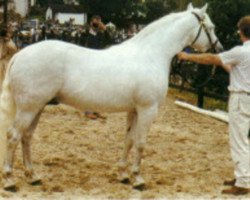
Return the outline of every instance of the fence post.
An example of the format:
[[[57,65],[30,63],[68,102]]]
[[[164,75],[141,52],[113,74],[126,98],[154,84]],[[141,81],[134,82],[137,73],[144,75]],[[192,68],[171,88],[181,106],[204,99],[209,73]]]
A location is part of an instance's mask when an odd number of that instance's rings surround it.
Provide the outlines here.
[[[203,66],[205,65],[197,65],[198,69],[197,70],[197,75],[195,83],[196,83],[196,89],[198,98],[197,99],[197,105],[199,108],[203,108],[204,104],[204,97],[205,93],[204,90],[205,92],[204,86],[205,88],[204,80],[206,80],[208,75],[207,74],[206,70],[204,69],[207,69]]]
[[[203,108],[204,104],[204,87],[197,87],[197,92],[198,98],[197,105],[199,108]]]

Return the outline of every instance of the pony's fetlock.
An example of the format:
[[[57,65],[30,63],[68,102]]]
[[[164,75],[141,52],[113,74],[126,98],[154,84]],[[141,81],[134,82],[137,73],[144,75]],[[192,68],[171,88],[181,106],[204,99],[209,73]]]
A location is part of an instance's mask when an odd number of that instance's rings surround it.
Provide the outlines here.
[[[3,175],[3,182],[4,188],[6,191],[10,191],[14,192],[18,190],[17,189],[16,182],[12,176],[12,174],[8,173],[7,173]]]
[[[130,180],[129,182],[130,177],[128,172],[127,171],[127,163],[122,161],[121,160],[118,164],[118,169],[119,173],[118,175],[118,179],[120,182],[125,184],[129,184]]]
[[[141,175],[136,175],[135,178],[133,185],[133,188],[141,191],[144,190],[145,190],[145,182]]]
[[[118,180],[122,183],[125,184],[129,184],[130,182],[130,177],[127,171],[122,171],[124,172],[119,172]]]
[[[25,175],[27,179],[27,182],[31,185],[41,185],[42,183],[42,181],[40,177],[36,175],[33,171],[25,171]]]

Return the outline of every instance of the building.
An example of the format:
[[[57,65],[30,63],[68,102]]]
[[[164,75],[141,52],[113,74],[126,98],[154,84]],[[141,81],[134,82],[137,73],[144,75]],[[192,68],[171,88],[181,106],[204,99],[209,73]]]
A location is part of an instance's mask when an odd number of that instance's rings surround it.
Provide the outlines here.
[[[9,0],[8,3],[8,10],[13,10],[17,13],[18,13],[23,17],[27,16],[27,15],[29,11],[30,7],[34,6],[36,4],[36,0]],[[1,4],[0,11],[1,12],[3,12],[3,7]]]
[[[79,1],[75,0],[64,0],[65,5],[66,4],[79,5]]]
[[[87,14],[84,8],[80,6],[72,5],[51,5],[47,8],[45,16],[46,20],[53,19],[53,20],[57,20],[62,24],[69,21],[73,19],[73,24],[78,25],[84,25],[87,21]]]
[[[28,14],[29,6],[29,1],[27,0],[14,0],[14,5],[15,3],[14,8],[14,10],[18,13],[23,17],[24,17]]]

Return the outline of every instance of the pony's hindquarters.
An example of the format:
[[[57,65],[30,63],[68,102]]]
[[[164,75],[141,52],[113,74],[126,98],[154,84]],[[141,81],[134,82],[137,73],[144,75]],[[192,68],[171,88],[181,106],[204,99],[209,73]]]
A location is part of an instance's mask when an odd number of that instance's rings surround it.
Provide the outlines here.
[[[9,77],[7,73],[6,75],[3,84],[2,88],[2,92],[0,95],[0,165],[3,166],[3,161],[5,156],[6,148],[6,135],[7,131],[13,122],[15,115],[16,110],[14,101],[10,88],[9,81]],[[9,69],[12,63],[11,61],[8,67]]]
[[[12,39],[8,39],[7,41],[5,40],[1,40],[0,38],[0,92],[1,94],[2,86],[3,82],[8,65],[8,64],[13,56],[18,51],[16,46]]]
[[[6,71],[8,66],[9,60],[10,59],[1,59],[0,62],[0,94],[2,90],[2,87]]]

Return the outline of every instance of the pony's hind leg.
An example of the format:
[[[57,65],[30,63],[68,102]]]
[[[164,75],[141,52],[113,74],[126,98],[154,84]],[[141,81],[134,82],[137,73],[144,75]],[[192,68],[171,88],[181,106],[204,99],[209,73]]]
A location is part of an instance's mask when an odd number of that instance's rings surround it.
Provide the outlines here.
[[[14,156],[16,148],[18,144],[23,137],[24,133],[27,131],[35,117],[37,113],[38,112],[25,112],[17,111],[16,116],[14,122],[12,126],[7,133],[7,146],[6,155],[4,163],[3,175],[4,181],[4,189],[7,190],[12,190],[10,191],[16,190],[16,185],[15,181],[13,177],[13,168]]]
[[[9,129],[7,133],[7,149],[5,157],[3,172],[4,188],[5,190],[14,191],[16,190],[16,183],[12,176],[13,168],[14,154],[17,146],[21,138],[21,134],[19,130],[17,128],[13,127]]]
[[[31,124],[28,130],[23,134],[22,138],[22,142],[23,160],[25,168],[25,176],[27,177],[27,181],[28,183],[33,185],[37,185],[42,183],[41,178],[39,177],[34,173],[32,164],[31,159],[31,154],[30,149],[32,136],[40,118],[42,112],[39,112]]]
[[[157,104],[146,107],[138,107],[137,111],[138,115],[137,123],[136,125],[134,138],[135,146],[135,157],[132,168],[132,173],[134,177],[135,181],[134,179],[133,187],[140,190],[144,189],[145,185],[145,181],[144,180],[140,174],[140,166],[144,148],[145,147],[147,134],[149,131],[149,129],[158,112],[158,104]]]
[[[129,112],[127,115],[127,131],[125,141],[125,145],[122,157],[120,161],[119,162],[119,178],[118,176],[119,181],[125,184],[129,183],[129,174],[127,170],[127,161],[129,153],[133,145],[133,134],[135,126],[137,120],[137,116],[136,112]]]

